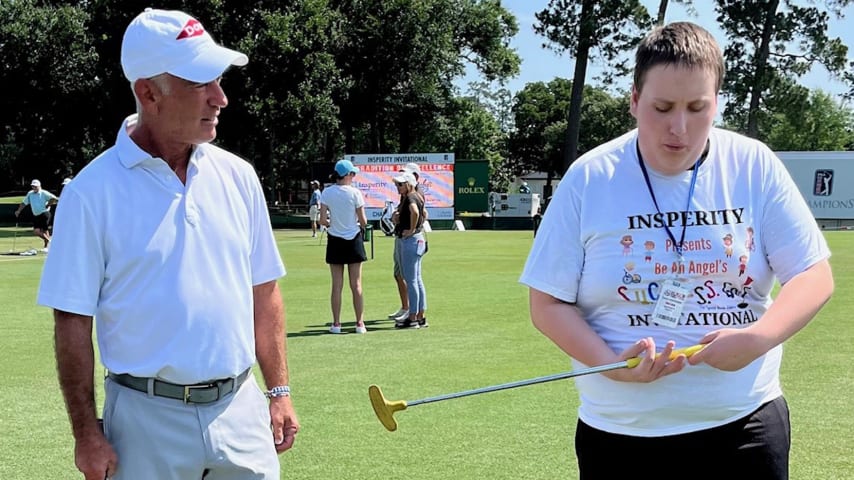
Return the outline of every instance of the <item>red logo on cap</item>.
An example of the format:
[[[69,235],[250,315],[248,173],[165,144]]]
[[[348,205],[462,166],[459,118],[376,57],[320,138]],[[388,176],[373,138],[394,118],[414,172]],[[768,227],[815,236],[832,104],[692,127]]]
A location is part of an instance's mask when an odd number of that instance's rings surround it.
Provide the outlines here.
[[[198,20],[194,19],[190,19],[182,29],[180,34],[176,38],[176,40],[198,36],[202,35],[205,33],[204,29],[202,25]]]

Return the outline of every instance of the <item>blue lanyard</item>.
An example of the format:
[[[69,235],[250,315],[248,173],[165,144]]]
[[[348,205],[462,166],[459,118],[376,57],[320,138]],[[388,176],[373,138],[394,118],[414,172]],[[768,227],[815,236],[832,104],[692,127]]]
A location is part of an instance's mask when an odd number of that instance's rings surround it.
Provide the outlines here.
[[[641,152],[636,142],[636,150],[642,172],[651,197],[656,208],[657,213],[661,216],[661,211],[657,202]],[[682,255],[686,231],[686,224],[683,222],[680,241],[677,243],[674,235],[666,223],[663,224],[665,230],[674,245],[680,261],[682,260],[683,254]],[[695,162],[689,189],[686,211],[690,208],[699,168],[701,162],[705,156],[705,153]]]

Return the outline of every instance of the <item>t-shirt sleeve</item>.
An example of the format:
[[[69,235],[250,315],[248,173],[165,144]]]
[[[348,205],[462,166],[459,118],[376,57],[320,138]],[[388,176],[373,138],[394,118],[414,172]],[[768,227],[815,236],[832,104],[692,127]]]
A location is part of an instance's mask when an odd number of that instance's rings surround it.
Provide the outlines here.
[[[770,266],[781,283],[785,283],[814,264],[829,257],[830,251],[825,239],[804,199],[784,165],[769,149],[763,160],[768,164],[764,210],[762,221],[761,238]]]
[[[583,186],[577,180],[584,171],[571,168],[560,182],[541,222],[519,281],[523,284],[564,301],[572,303],[576,302],[580,277],[584,261],[584,247],[581,235],[581,215]]]
[[[357,209],[365,206],[365,202],[364,197],[361,191],[353,186],[355,208]]]
[[[58,205],[55,220],[56,235],[52,239],[49,253],[43,268],[37,299],[37,304],[80,315],[95,316],[106,265],[103,230],[93,206],[87,204],[72,190],[66,189],[62,202]]]
[[[272,228],[269,212],[260,182],[253,170],[252,175],[250,198],[252,203],[250,207],[251,215],[250,219],[252,231],[252,242],[250,256],[250,262],[252,270],[252,285],[259,285],[286,275],[286,271],[278,249]]]

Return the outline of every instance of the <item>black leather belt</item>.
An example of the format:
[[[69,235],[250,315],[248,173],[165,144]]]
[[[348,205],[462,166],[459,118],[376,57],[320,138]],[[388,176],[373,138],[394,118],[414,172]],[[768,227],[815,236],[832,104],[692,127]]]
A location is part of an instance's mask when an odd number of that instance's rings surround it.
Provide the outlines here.
[[[188,385],[174,384],[157,379],[153,379],[153,395],[162,397],[180,400],[187,404],[201,404],[212,403],[233,392],[238,390],[251,373],[251,367],[235,377],[217,380],[200,384]],[[130,375],[109,373],[108,377],[120,385],[142,392],[148,393],[149,378],[137,377]]]

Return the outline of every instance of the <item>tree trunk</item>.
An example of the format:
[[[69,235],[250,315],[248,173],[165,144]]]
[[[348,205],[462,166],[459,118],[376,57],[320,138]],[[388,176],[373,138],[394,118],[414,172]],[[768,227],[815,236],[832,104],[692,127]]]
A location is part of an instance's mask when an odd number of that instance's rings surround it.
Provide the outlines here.
[[[582,4],[577,53],[575,60],[575,65],[568,116],[568,121],[563,159],[563,171],[569,168],[577,156],[580,125],[581,108],[583,100],[583,89],[585,81],[590,46],[590,41],[596,28],[594,19],[592,18],[593,4],[595,0],[584,0]]]
[[[408,112],[404,111],[397,124],[398,134],[399,151],[402,153],[410,151],[412,143],[412,135]]]
[[[344,133],[344,153],[355,153],[354,136],[353,127],[349,120],[345,118],[343,127]]]
[[[761,43],[755,57],[755,68],[753,82],[751,86],[750,99],[748,114],[747,136],[754,138],[758,138],[758,116],[762,93],[767,86],[765,76],[770,47],[771,38],[775,28],[775,20],[777,9],[779,4],[779,0],[771,0],[766,8],[765,17],[763,27]]]
[[[372,116],[369,129],[370,135],[370,153],[378,153],[382,151],[380,147],[380,142],[379,121],[378,114],[375,112]]]
[[[666,11],[668,6],[668,0],[660,0],[659,6],[656,23],[659,26],[664,25],[666,15]]]

